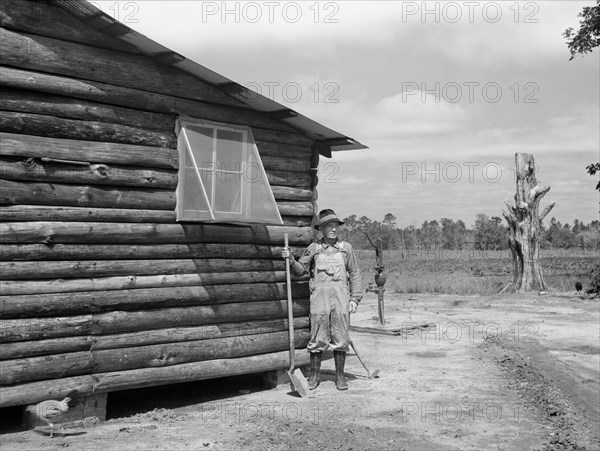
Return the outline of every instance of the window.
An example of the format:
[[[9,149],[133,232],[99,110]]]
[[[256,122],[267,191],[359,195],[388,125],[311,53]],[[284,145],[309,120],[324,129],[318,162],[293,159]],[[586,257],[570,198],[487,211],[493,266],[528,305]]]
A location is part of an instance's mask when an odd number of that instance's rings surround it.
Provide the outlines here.
[[[222,221],[272,223],[283,224],[250,129],[243,127],[189,119],[180,119],[178,126],[178,144],[180,161],[179,170],[179,182],[177,190],[177,221]]]

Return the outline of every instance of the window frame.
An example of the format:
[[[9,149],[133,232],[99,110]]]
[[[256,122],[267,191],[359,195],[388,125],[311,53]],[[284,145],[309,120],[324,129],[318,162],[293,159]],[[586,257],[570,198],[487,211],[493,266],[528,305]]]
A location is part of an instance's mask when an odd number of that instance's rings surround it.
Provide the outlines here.
[[[178,174],[178,183],[176,191],[176,222],[193,222],[254,223],[283,225],[283,221],[279,210],[250,127],[236,124],[223,123],[183,116],[178,116],[176,123],[176,132],[178,140],[179,167]],[[260,175],[264,179],[268,200],[274,208],[275,217],[273,221],[261,221],[251,217],[250,208],[252,200],[252,191],[244,179],[245,171],[244,165],[249,161],[256,162]],[[186,130],[188,126],[211,129],[213,133],[213,148],[211,152],[212,173],[210,190],[208,190],[203,177],[203,167],[199,166]],[[239,170],[219,169],[218,160],[218,130],[241,133],[242,153]],[[200,186],[203,201],[207,208],[210,218],[191,218],[184,208],[184,181],[186,170],[190,167],[185,165],[187,157],[192,163],[197,182]],[[237,175],[240,181],[239,196],[239,212],[217,210],[216,194],[218,185],[217,174],[225,174]],[[239,215],[239,219],[226,218],[222,215]],[[201,212],[206,212],[206,210],[191,210]]]

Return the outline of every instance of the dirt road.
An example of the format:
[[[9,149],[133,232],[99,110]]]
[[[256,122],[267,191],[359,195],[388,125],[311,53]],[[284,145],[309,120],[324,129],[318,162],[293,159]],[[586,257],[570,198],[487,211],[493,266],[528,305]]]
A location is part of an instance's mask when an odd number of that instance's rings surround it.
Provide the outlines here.
[[[371,370],[381,369],[380,377],[370,380],[356,357],[348,355],[349,391],[338,392],[333,385],[333,359],[323,362],[324,380],[307,400],[295,397],[286,384],[271,390],[261,389],[259,377],[212,381],[110,395],[109,404],[111,419],[94,428],[68,429],[54,439],[31,431],[7,431],[0,437],[2,450],[17,449],[205,449],[309,449],[480,450],[599,449],[600,361],[600,302],[568,294],[480,297],[474,296],[386,295],[386,320],[400,331],[399,336],[352,332],[353,339]],[[368,294],[352,324],[376,323],[376,297]]]

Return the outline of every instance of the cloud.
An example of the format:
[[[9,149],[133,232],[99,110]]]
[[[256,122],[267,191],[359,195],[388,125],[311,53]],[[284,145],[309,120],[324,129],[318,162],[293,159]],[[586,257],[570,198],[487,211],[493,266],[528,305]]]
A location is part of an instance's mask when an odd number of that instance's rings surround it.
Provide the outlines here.
[[[367,111],[362,111],[363,115],[359,131],[366,138],[398,138],[419,135],[434,135],[457,130],[466,118],[466,113],[459,105],[437,101],[430,95],[429,101],[423,101],[428,95],[418,90],[407,90],[407,91],[379,100]]]
[[[298,2],[303,14],[295,24],[281,14],[284,3],[280,1],[272,23],[268,21],[266,6],[260,1],[262,20],[251,23],[249,2],[239,2],[239,20],[235,22],[235,13],[222,17],[223,2],[139,1],[138,24],[126,23],[158,42],[242,84],[257,82],[267,95],[267,83],[274,83],[273,99],[333,129],[364,142],[371,150],[335,153],[333,160],[321,159],[320,207],[332,207],[343,215],[355,213],[381,219],[387,211],[420,224],[426,219],[449,217],[471,223],[478,212],[497,217],[503,206],[503,199],[515,195],[512,168],[515,152],[533,153],[540,168],[539,178],[553,187],[546,199],[558,202],[553,213],[562,221],[578,218],[587,222],[598,217],[598,201],[594,178],[585,173],[585,166],[599,157],[598,53],[571,61],[561,32],[579,23],[578,12],[591,2],[474,2],[474,16],[470,21],[467,2],[318,2]],[[502,170],[501,179],[494,183],[485,180],[480,170],[492,162]],[[500,87],[502,94],[496,103],[485,96],[485,84]],[[458,164],[464,172],[461,180],[450,184],[452,164]],[[338,172],[325,183],[324,163],[336,163]],[[416,163],[420,172],[403,178],[403,163]],[[499,4],[503,16],[494,22],[493,5],[482,15],[484,5]],[[449,101],[455,85],[463,88],[462,97],[454,103]],[[460,21],[452,22],[452,3],[462,8]],[[470,164],[477,163],[475,181],[466,179]],[[422,181],[422,172],[440,171],[439,183],[432,173]],[[478,83],[470,100],[466,83]],[[114,14],[114,2],[106,2],[106,13]],[[217,5],[220,11],[208,16],[206,8]],[[439,84],[439,103],[427,90],[435,90]],[[423,15],[425,8],[435,13]],[[301,88],[298,99],[294,88]]]
[[[364,41],[364,33],[368,33],[370,42],[374,45],[389,43],[397,33],[394,26],[394,20],[388,11],[397,9],[388,2],[314,2],[292,1],[207,1],[197,2],[171,0],[167,2],[147,1],[139,2],[138,22],[128,24],[153,39],[169,43],[182,51],[211,50],[217,41],[221,49],[236,48],[252,49],[312,47],[316,43],[322,48],[334,47],[340,42]],[[115,6],[107,1],[97,2],[109,15]],[[177,24],[178,33],[173,33],[171,27],[164,24]]]

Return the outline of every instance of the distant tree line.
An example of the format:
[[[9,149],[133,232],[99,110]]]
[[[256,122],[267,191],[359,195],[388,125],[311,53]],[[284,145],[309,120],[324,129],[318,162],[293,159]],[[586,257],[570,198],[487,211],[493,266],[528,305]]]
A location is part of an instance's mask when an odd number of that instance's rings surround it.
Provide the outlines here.
[[[388,212],[380,222],[364,216],[351,215],[343,219],[341,238],[351,243],[355,249],[372,249],[369,239],[375,244],[377,239],[381,240],[382,250],[431,250],[436,249],[459,250],[508,250],[508,241],[507,226],[499,216],[490,217],[481,213],[477,214],[473,226],[469,228],[463,221],[444,218],[437,220],[426,221],[418,228],[412,225],[405,228],[397,228],[397,217]],[[542,224],[541,249],[566,249],[575,248],[597,251],[600,247],[600,221],[595,220],[588,224],[575,219],[573,225],[563,224],[554,217],[547,223]]]

